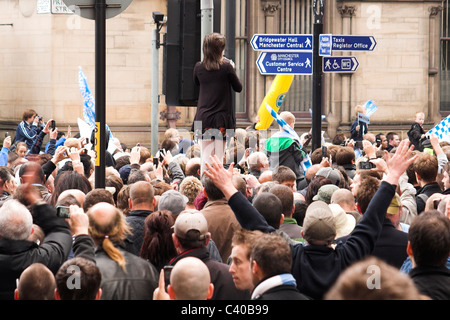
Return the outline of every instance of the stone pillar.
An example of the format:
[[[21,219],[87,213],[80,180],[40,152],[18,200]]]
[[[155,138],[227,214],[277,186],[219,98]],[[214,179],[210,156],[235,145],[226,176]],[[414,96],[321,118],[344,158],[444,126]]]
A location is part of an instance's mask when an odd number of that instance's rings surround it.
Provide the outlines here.
[[[352,100],[352,73],[347,74],[339,74],[334,77],[334,86],[340,79],[340,103],[336,103],[335,112],[329,122],[328,133],[331,138],[336,134],[337,128],[341,123],[351,123],[353,116],[353,110],[354,108]],[[347,5],[338,4],[337,10],[341,17],[341,30],[336,33],[352,35],[352,19],[355,14],[356,7]],[[336,89],[336,94],[339,94],[337,91]]]
[[[276,16],[277,12],[281,5],[281,1],[265,0],[261,0],[261,6],[264,13],[264,19],[265,23],[264,28],[264,34],[273,34],[280,33],[276,25]],[[275,76],[265,76],[264,75],[265,79],[264,93],[263,98],[269,89],[273,81]]]
[[[428,8],[430,13],[429,20],[429,51],[428,56],[429,56],[428,79],[428,114],[425,119],[434,121],[432,123],[437,123],[442,119],[439,111],[440,107],[440,87],[439,66],[440,44],[440,13],[443,9],[442,6],[433,6]]]

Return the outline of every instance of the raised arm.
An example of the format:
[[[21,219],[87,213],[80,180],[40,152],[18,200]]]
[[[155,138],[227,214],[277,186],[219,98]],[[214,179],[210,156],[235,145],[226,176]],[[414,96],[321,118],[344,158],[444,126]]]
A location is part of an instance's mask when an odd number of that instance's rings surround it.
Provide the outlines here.
[[[206,163],[207,170],[205,170],[205,173],[217,187],[221,190],[228,202],[242,228],[250,230],[259,230],[263,232],[273,232],[274,228],[268,225],[264,218],[250,202],[246,199],[244,195],[235,188],[232,182],[234,164],[231,164],[227,171],[216,156],[212,156],[211,159],[211,165]]]
[[[385,214],[395,193],[396,186],[402,174],[417,157],[417,155],[413,157],[410,156],[414,146],[409,147],[409,141],[403,140],[399,145],[395,154],[392,158],[387,161],[388,170],[378,190],[370,202],[368,207],[362,219],[357,225],[343,247],[344,252],[348,260],[360,259],[365,255],[370,253],[373,249],[381,231],[382,226]]]

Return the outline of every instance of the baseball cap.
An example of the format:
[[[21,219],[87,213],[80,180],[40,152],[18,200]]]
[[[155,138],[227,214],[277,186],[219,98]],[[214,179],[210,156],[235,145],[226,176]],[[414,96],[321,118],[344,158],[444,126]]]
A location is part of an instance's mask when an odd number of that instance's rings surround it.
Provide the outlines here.
[[[337,169],[334,169],[330,167],[323,167],[317,171],[316,176],[322,176],[330,180],[335,185],[339,185],[341,178],[341,176]]]
[[[318,201],[318,200],[326,202],[328,204],[330,204],[331,200],[331,197],[334,191],[338,190],[339,188],[338,186],[331,184],[327,184],[320,187],[317,193],[313,198],[313,201]]]
[[[392,200],[387,210],[387,212],[389,215],[393,215],[397,214],[399,207],[403,206],[402,205],[400,196],[396,193]]]
[[[186,210],[180,213],[175,222],[174,227],[173,225],[175,235],[185,240],[189,231],[194,230],[198,231],[199,235],[198,239],[189,238],[189,240],[204,240],[208,233],[208,228],[206,219],[201,212],[197,210],[192,209],[190,210]]]
[[[332,212],[327,203],[320,201],[314,201],[307,208],[303,224],[303,235],[304,239],[311,243],[313,241],[324,241],[329,242],[333,241],[336,235],[336,225],[334,216]]]
[[[158,210],[169,210],[175,217],[181,213],[185,208],[188,201],[188,198],[182,194],[178,191],[174,190],[168,190],[163,193],[160,197],[160,198],[158,202]]]

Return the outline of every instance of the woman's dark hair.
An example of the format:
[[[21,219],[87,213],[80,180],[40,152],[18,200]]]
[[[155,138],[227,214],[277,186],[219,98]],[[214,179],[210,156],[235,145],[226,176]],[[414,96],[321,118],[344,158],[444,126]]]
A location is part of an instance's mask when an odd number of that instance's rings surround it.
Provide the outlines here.
[[[172,227],[175,223],[175,219],[169,211],[165,210],[162,210],[151,213],[145,220],[144,227],[144,238],[140,253],[140,257],[149,261],[159,270],[165,266],[172,258],[176,256],[176,250],[172,240],[172,234],[173,232]]]
[[[313,201],[313,197],[317,194],[320,187],[326,184],[332,184],[331,180],[321,176],[314,176],[311,181],[308,185],[307,190],[305,196],[305,201],[308,205],[312,203]]]
[[[87,178],[83,175],[82,175],[75,171],[66,171],[56,176],[54,183],[54,191],[52,195],[51,204],[55,205],[60,194],[64,191],[70,189],[76,189],[80,190],[86,194],[92,190],[92,186]]]
[[[204,55],[202,63],[206,70],[210,71],[213,70],[220,70],[221,59],[226,46],[226,40],[225,36],[219,33],[212,33],[205,36],[203,43],[203,53]]]

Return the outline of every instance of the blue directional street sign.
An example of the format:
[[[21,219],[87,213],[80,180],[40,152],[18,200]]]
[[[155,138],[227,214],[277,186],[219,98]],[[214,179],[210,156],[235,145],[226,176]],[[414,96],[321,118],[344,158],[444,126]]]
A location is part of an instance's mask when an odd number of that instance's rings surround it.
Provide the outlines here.
[[[251,44],[253,49],[257,51],[313,51],[313,34],[256,34],[252,37]]]
[[[342,35],[333,35],[332,40],[332,50],[335,51],[373,51],[377,44],[373,36],[364,36]]]
[[[320,34],[319,37],[319,56],[331,56],[332,48],[332,34]]]
[[[333,56],[331,57],[324,57],[323,60],[323,69],[322,69],[324,73],[351,73],[356,71],[359,65],[359,63],[356,58],[357,57],[351,56],[346,57],[342,56]]]
[[[259,56],[256,63],[261,74],[265,75],[288,74],[296,74],[311,75],[313,72],[312,64],[313,62],[313,52],[276,52],[262,52]]]

